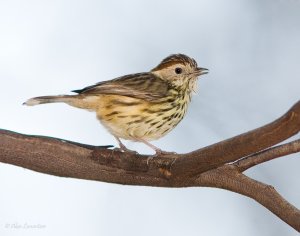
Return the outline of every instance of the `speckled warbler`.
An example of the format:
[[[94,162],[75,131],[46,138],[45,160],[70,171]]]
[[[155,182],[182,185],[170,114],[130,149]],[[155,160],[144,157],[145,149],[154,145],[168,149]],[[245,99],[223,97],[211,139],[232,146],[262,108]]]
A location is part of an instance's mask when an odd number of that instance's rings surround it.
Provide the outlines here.
[[[198,76],[208,73],[207,69],[198,67],[195,60],[183,54],[173,54],[162,60],[161,63],[149,72],[139,73],[127,75],[111,80],[98,83],[73,92],[78,93],[74,95],[43,96],[29,99],[24,104],[29,106],[47,103],[63,102],[75,107],[95,111],[99,120],[118,141],[120,148],[124,151],[128,150],[120,140],[120,138],[135,141],[142,142],[154,149],[157,155],[167,153],[148,142],[149,141],[158,139],[170,132],[183,118],[190,102],[192,93],[195,89]]]

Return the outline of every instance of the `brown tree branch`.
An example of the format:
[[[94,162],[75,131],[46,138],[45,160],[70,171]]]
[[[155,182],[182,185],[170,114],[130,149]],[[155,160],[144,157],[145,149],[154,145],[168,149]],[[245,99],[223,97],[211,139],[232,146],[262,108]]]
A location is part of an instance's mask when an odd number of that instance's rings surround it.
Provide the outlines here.
[[[300,211],[285,200],[270,186],[247,177],[242,172],[251,167],[274,158],[300,151],[298,141],[275,147],[272,146],[298,133],[300,129],[300,100],[285,115],[271,123],[262,127],[207,147],[185,154],[164,156],[147,159],[148,156],[131,153],[124,153],[104,147],[96,147],[64,140],[46,137],[25,135],[4,130],[0,130],[0,162],[16,165],[40,172],[60,176],[101,181],[122,184],[167,187],[207,186],[225,189],[247,196],[257,201],[295,229],[300,232]]]
[[[285,144],[276,146],[262,151],[248,156],[239,160],[235,163],[240,172],[243,172],[250,168],[262,163],[272,160],[276,158],[288,155],[294,153],[300,152],[300,140],[296,140]]]
[[[180,173],[184,174],[191,175],[211,169],[215,168],[226,163],[235,161],[243,157],[250,155],[279,143],[296,134],[300,131],[300,100],[285,114],[281,117],[273,122],[264,126],[226,140],[180,156],[177,161],[177,166],[173,168],[173,173],[180,174]]]
[[[300,227],[300,211],[294,206],[288,202],[271,186],[255,180],[246,176],[240,172],[239,168],[233,164],[225,165],[220,167],[215,170],[211,170],[200,175],[196,182],[196,186],[204,186],[211,187],[220,188],[232,191],[243,195],[253,199],[268,209],[292,227],[298,231],[299,231]]]

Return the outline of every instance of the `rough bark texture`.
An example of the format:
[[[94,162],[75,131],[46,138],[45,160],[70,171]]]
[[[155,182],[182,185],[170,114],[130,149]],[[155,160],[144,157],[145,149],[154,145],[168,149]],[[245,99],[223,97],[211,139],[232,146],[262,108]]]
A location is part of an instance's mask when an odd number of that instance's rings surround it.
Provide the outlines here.
[[[157,157],[153,157],[130,152],[125,153],[103,147],[97,147],[49,137],[25,135],[5,130],[0,130],[0,162],[16,165],[40,172],[58,176],[101,181],[120,184],[167,187],[189,187],[202,186],[220,188],[232,191],[250,197],[268,209],[300,233],[300,211],[288,202],[271,186],[257,181],[246,176],[243,172],[248,169],[264,162],[286,155],[300,151],[300,140],[273,147],[275,145],[300,132],[300,100],[284,115],[273,122],[262,127],[215,144],[186,154],[175,154]]]

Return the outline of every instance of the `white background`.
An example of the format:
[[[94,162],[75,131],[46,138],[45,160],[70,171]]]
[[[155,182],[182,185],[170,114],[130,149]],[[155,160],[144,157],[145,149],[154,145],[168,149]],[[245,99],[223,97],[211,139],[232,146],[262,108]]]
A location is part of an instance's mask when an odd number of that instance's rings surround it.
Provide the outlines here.
[[[199,93],[194,96],[187,115],[177,128],[164,138],[153,143],[163,149],[183,153],[217,142],[268,123],[285,113],[300,97],[299,91],[300,85],[299,71],[300,53],[300,0],[233,1],[209,0],[197,1],[140,1],[136,0],[122,1],[73,1],[69,0],[37,1],[0,0],[0,127],[22,133],[52,136],[95,145],[116,144],[115,140],[97,121],[94,114],[62,104],[55,104],[32,107],[25,107],[20,104],[32,96],[61,94],[122,75],[150,70],[171,53],[184,53],[196,59],[199,65],[210,69],[210,73],[199,80]],[[253,200],[228,191],[208,188],[165,189],[161,188],[123,186],[98,182],[55,177],[0,163],[0,235],[171,235],[237,235],[241,236],[264,235],[297,235],[296,231]],[[272,185],[291,203],[300,207],[300,166],[299,153],[265,163],[246,172],[249,176]],[[129,148],[145,153],[152,152],[142,144],[125,142]],[[45,226],[40,229],[26,229],[25,224]]]

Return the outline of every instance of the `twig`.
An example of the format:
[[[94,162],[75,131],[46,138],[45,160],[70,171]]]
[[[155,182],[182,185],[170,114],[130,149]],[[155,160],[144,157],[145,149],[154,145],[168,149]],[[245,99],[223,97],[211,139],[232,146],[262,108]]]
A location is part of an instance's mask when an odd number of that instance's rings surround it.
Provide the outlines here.
[[[254,154],[239,160],[235,163],[235,164],[241,173],[252,167],[257,165],[274,159],[280,157],[299,152],[300,150],[300,140],[296,140],[291,142],[273,147]]]

